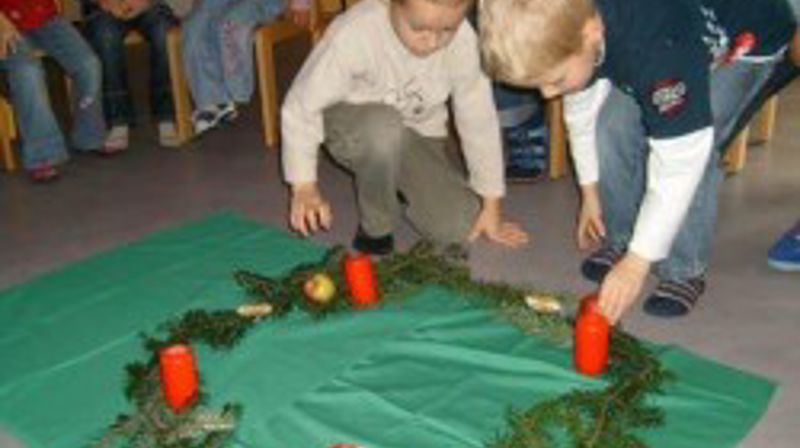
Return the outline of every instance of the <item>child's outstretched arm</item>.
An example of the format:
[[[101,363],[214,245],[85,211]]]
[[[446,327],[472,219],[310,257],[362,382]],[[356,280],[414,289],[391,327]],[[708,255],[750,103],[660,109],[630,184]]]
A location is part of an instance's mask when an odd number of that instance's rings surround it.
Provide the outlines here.
[[[492,95],[490,82],[480,67],[477,39],[471,27],[463,23],[452,43],[453,47],[451,53],[456,63],[452,64],[454,118],[461,139],[463,152],[469,172],[471,188],[482,198],[482,207],[473,226],[470,236],[471,241],[485,235],[489,240],[511,247],[519,247],[529,242],[529,237],[519,224],[504,220],[501,203],[505,192],[505,183],[503,169],[503,156],[499,122]]]
[[[349,46],[350,42],[337,42],[330,31],[316,46],[296,77],[287,95],[281,111],[281,125],[283,144],[281,153],[284,177],[290,188],[289,223],[292,229],[306,236],[318,231],[329,229],[333,221],[332,209],[319,190],[317,180],[318,150],[324,139],[324,124],[323,113],[325,109],[344,100],[349,85],[350,71],[359,69],[352,54],[339,49],[340,45]]]

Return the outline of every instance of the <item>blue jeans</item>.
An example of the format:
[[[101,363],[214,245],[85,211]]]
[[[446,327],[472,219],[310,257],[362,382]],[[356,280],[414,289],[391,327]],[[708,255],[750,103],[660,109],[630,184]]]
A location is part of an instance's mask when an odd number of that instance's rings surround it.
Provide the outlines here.
[[[174,115],[169,68],[167,44],[167,31],[178,22],[167,5],[158,3],[134,19],[125,22],[100,9],[92,2],[87,2],[85,8],[85,34],[101,61],[103,69],[103,104],[106,118],[110,125],[129,125],[134,123],[135,116],[128,84],[128,70],[126,64],[125,36],[132,30],[140,31],[149,43],[150,85],[150,103],[152,114],[158,121],[173,121]]]
[[[57,164],[69,158],[60,128],[52,111],[43,68],[40,60],[31,54],[37,48],[44,51],[58,63],[72,80],[74,85],[76,109],[71,134],[72,145],[77,150],[87,151],[101,148],[105,138],[106,128],[100,99],[101,91],[101,70],[99,61],[89,46],[74,27],[62,18],[55,18],[44,25],[25,34],[23,40],[17,44],[15,51],[4,60],[0,61],[0,67],[7,71],[12,101],[19,125],[22,141],[23,165],[28,169],[44,164]]]
[[[720,159],[725,148],[720,147],[732,133],[738,117],[756,97],[775,67],[775,63],[761,64],[746,64],[738,62],[713,70],[710,82],[715,146],[685,219],[674,241],[668,257],[655,265],[655,274],[662,280],[680,280],[702,275],[707,269],[711,242],[716,219],[718,189],[723,176]],[[598,124],[598,154],[600,173],[599,187],[609,244],[619,249],[625,249],[630,240],[646,186],[647,161],[650,149],[642,122],[640,108],[632,97],[614,88],[602,108]]]
[[[198,109],[204,109],[219,104],[231,102],[248,102],[253,92],[253,34],[257,25],[271,20],[282,13],[284,6],[282,0],[199,0],[192,12],[184,22],[183,33],[184,62],[194,102]]]

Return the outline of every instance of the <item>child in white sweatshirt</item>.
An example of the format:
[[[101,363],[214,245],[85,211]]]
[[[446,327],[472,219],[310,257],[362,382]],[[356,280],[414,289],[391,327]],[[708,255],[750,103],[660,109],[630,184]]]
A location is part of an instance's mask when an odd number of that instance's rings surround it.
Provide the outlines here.
[[[461,243],[485,235],[491,240],[511,247],[527,243],[528,235],[515,223],[503,221],[500,203],[505,192],[500,131],[489,82],[480,67],[476,33],[464,19],[470,0],[363,0],[332,24],[294,81],[282,109],[283,171],[291,189],[290,225],[304,235],[330,227],[332,220],[331,208],[317,187],[318,148],[323,142],[334,159],[354,174],[360,221],[353,247],[363,252],[383,255],[393,250],[393,231],[402,204],[411,223],[424,237],[443,244]],[[456,125],[469,175],[468,181],[447,155],[448,102],[452,103]]]

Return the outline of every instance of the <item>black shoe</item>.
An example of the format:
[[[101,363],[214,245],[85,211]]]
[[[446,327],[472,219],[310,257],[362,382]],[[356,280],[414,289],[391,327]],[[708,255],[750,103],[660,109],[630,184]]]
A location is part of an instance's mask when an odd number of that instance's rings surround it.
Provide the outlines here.
[[[609,246],[600,249],[591,254],[588,258],[585,259],[581,266],[581,271],[584,277],[589,280],[597,283],[601,283],[606,275],[616,263],[623,256],[623,251]]]
[[[648,314],[660,317],[679,317],[688,314],[694,307],[705,290],[705,279],[703,275],[683,280],[665,280],[661,281],[654,292],[645,302],[644,307],[644,311]]]
[[[372,237],[368,235],[359,227],[352,244],[354,249],[362,253],[379,256],[391,254],[394,250],[394,242],[393,235],[389,234],[378,237]]]

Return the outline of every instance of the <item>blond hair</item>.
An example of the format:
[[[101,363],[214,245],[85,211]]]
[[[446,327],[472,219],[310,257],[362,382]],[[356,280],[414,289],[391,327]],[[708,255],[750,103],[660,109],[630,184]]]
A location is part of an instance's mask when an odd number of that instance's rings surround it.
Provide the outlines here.
[[[518,85],[529,85],[546,71],[580,51],[583,44],[583,29],[586,22],[597,14],[593,0],[480,0],[480,42],[484,66],[488,74],[494,78]]]

